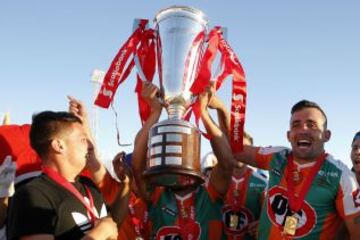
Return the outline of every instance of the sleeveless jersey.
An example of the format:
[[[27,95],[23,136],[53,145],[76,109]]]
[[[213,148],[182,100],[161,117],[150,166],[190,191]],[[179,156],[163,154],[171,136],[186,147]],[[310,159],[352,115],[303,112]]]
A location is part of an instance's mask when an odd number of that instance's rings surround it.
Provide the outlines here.
[[[259,220],[266,187],[267,182],[265,178],[255,172],[250,168],[246,167],[246,171],[241,178],[237,179],[233,176],[232,178],[232,182],[227,193],[225,204],[222,210],[224,227],[229,240],[247,240],[254,239],[253,237],[246,233],[248,229],[248,224],[253,222]]]
[[[294,238],[299,239],[333,239],[342,221],[347,217],[356,215],[360,215],[360,197],[359,186],[354,176],[348,168],[341,162],[328,155],[314,179],[306,195],[301,208],[296,214],[298,221]],[[288,171],[288,162],[287,157],[292,151],[283,148],[279,149],[275,148],[260,148],[257,154],[256,158],[259,168],[269,169],[269,177],[268,190],[260,220],[259,229],[259,239],[285,239],[282,232],[286,217],[293,215],[290,209],[288,201],[286,176]],[[309,174],[309,172],[314,163],[310,163],[297,166],[300,178],[299,183],[295,185],[293,194],[298,194],[303,184],[304,180]]]

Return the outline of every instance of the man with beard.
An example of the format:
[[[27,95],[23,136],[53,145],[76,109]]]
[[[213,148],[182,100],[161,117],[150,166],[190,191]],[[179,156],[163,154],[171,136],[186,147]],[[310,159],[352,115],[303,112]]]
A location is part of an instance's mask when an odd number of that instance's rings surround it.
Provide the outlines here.
[[[350,170],[341,162],[333,159],[333,157],[325,152],[324,145],[330,138],[331,134],[327,127],[327,117],[318,104],[306,100],[302,100],[294,105],[291,110],[290,127],[287,133],[287,138],[291,145],[291,149],[268,147],[270,148],[261,148],[249,146],[244,146],[244,151],[235,156],[238,160],[258,168],[269,170],[269,179],[268,190],[259,224],[259,239],[333,239],[343,221],[346,226],[352,239],[360,239],[360,225],[359,185]]]

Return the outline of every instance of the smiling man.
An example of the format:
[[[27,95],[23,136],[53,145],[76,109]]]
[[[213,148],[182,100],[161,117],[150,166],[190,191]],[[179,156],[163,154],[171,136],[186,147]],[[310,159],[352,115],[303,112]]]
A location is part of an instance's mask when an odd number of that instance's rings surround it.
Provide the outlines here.
[[[290,128],[287,132],[287,138],[291,145],[291,149],[270,147],[264,148],[244,146],[244,151],[236,156],[238,160],[256,167],[269,170],[269,178],[268,193],[265,200],[260,220],[258,239],[332,239],[344,221],[352,239],[360,239],[360,221],[359,186],[354,176],[344,164],[325,152],[324,144],[330,139],[331,133],[327,128],[327,117],[318,104],[306,100],[302,100],[294,105],[291,111]]]
[[[356,133],[353,139],[351,147],[351,159],[353,166],[353,168],[352,169],[356,176],[358,183],[360,183],[360,131]]]
[[[30,132],[30,140],[31,146],[41,158],[42,174],[23,186],[17,189],[10,203],[7,225],[9,240],[17,239],[22,240],[87,239],[107,240],[117,238],[117,229],[116,224],[108,214],[101,194],[91,180],[79,175],[89,163],[90,158],[95,154],[93,143],[84,129],[80,118],[71,113],[63,112],[43,111],[33,116]]]

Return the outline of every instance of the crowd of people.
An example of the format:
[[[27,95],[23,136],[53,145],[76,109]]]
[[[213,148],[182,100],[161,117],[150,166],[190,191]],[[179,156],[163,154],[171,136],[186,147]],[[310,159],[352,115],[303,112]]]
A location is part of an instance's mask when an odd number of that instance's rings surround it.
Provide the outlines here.
[[[298,101],[291,110],[290,126],[286,136],[292,148],[278,147],[254,147],[252,136],[244,132],[244,148],[242,152],[232,153],[229,141],[230,114],[216,94],[213,86],[209,86],[199,96],[200,113],[213,150],[202,158],[203,184],[188,185],[181,187],[151,186],[142,175],[146,168],[147,144],[150,128],[159,121],[163,107],[158,98],[159,89],[151,83],[145,83],[141,95],[151,108],[151,113],[136,136],[132,154],[118,153],[113,160],[114,175],[106,168],[101,159],[89,126],[86,107],[78,100],[69,96],[69,110],[62,112],[44,111],[34,115],[30,125],[0,125],[0,239],[38,239],[42,240],[59,239],[126,239],[186,240],[225,239],[233,240],[250,239],[360,239],[360,132],[356,133],[351,144],[351,158],[353,166],[351,170],[325,150],[325,143],[330,140],[331,133],[327,126],[327,116],[319,105],[307,100]],[[217,111],[217,122],[209,115],[209,108]],[[260,175],[256,169],[262,169],[268,171],[268,176]]]

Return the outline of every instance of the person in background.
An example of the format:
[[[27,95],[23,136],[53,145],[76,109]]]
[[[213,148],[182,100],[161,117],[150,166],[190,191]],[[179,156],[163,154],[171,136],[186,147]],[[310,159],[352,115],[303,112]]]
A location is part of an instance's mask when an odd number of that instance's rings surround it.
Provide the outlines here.
[[[247,240],[256,239],[258,223],[265,195],[267,183],[266,179],[244,163],[236,162],[232,176],[232,181],[227,194],[225,203],[222,210],[223,214],[223,219],[225,227],[225,230],[229,240],[240,240],[245,239]],[[253,138],[246,132],[244,133],[243,144],[246,146],[253,146]]]
[[[352,163],[352,172],[354,173],[358,183],[360,184],[360,132],[357,132],[354,136],[351,145],[351,151],[350,156]],[[343,240],[347,240],[350,239],[349,234],[344,224],[343,224],[336,236],[335,239]],[[356,200],[360,203],[360,198]]]
[[[101,195],[92,181],[88,178],[79,176],[94,155],[94,149],[92,143],[83,127],[81,119],[73,114],[66,112],[59,112],[45,111],[34,115],[30,132],[30,141],[33,148],[41,158],[43,174],[16,190],[9,207],[9,212],[7,224],[9,240],[16,239],[110,239],[117,239],[117,227],[115,222],[107,215],[107,211]]]
[[[227,192],[225,204],[222,209],[224,228],[227,236],[229,240],[256,239],[258,223],[265,195],[267,180],[263,176],[259,174],[252,168],[243,163],[238,161],[235,164],[232,176],[231,183]],[[209,108],[216,110],[221,129],[229,137],[230,127],[230,114],[221,100],[214,95],[209,103]],[[243,139],[243,145],[248,146],[253,146],[253,138],[246,132],[244,132]],[[211,159],[210,155],[208,155],[207,160]],[[209,162],[217,162],[215,156],[215,160]],[[207,174],[211,174],[209,170]]]
[[[356,133],[352,141],[351,148],[351,153],[350,155],[352,163],[352,170],[355,174],[357,180],[360,185],[360,131]],[[360,202],[360,199],[359,200]]]
[[[244,146],[244,151],[235,155],[238,160],[252,166],[268,170],[270,175],[269,179],[268,190],[260,219],[258,239],[329,239],[333,239],[341,224],[344,221],[352,239],[360,239],[360,197],[359,186],[354,176],[342,162],[336,160],[329,154],[325,152],[324,144],[330,140],[331,133],[327,128],[327,117],[318,104],[307,100],[302,100],[295,104],[291,109],[290,128],[287,132],[287,138],[291,145],[291,149],[278,148],[274,147],[262,148],[251,146]]]
[[[133,178],[131,167],[132,165],[132,154],[126,154],[123,152],[120,157],[114,159],[113,164],[115,173],[118,179],[124,179],[124,175],[131,175],[131,184],[130,182],[131,189],[127,209],[127,216],[118,230],[119,233],[118,240],[149,239],[150,229],[150,225],[149,216],[146,203],[141,197],[135,181]],[[130,171],[130,174],[126,174],[125,171]],[[110,192],[111,188],[106,191]],[[112,188],[112,192],[115,190]]]
[[[16,189],[30,181],[35,177],[41,174],[41,164],[39,156],[36,153],[30,146],[29,134],[31,125],[27,124],[22,125],[1,125],[0,128],[0,199],[0,240],[6,240],[6,229],[5,225],[9,200]]]
[[[266,186],[267,182],[265,178],[246,165],[238,161],[235,165],[232,176],[232,181],[227,193],[225,202],[222,210],[225,229],[228,239],[232,239],[236,240],[241,239],[256,239],[257,229],[259,219],[263,201],[265,196]],[[206,179],[209,179],[213,167],[217,164],[217,160],[215,156],[211,151],[202,158],[202,171]],[[245,132],[243,141],[244,145],[252,145],[253,141],[251,136]]]
[[[206,181],[209,179],[211,172],[213,168],[217,163],[217,159],[213,152],[209,152],[203,156],[201,160],[201,171]]]

